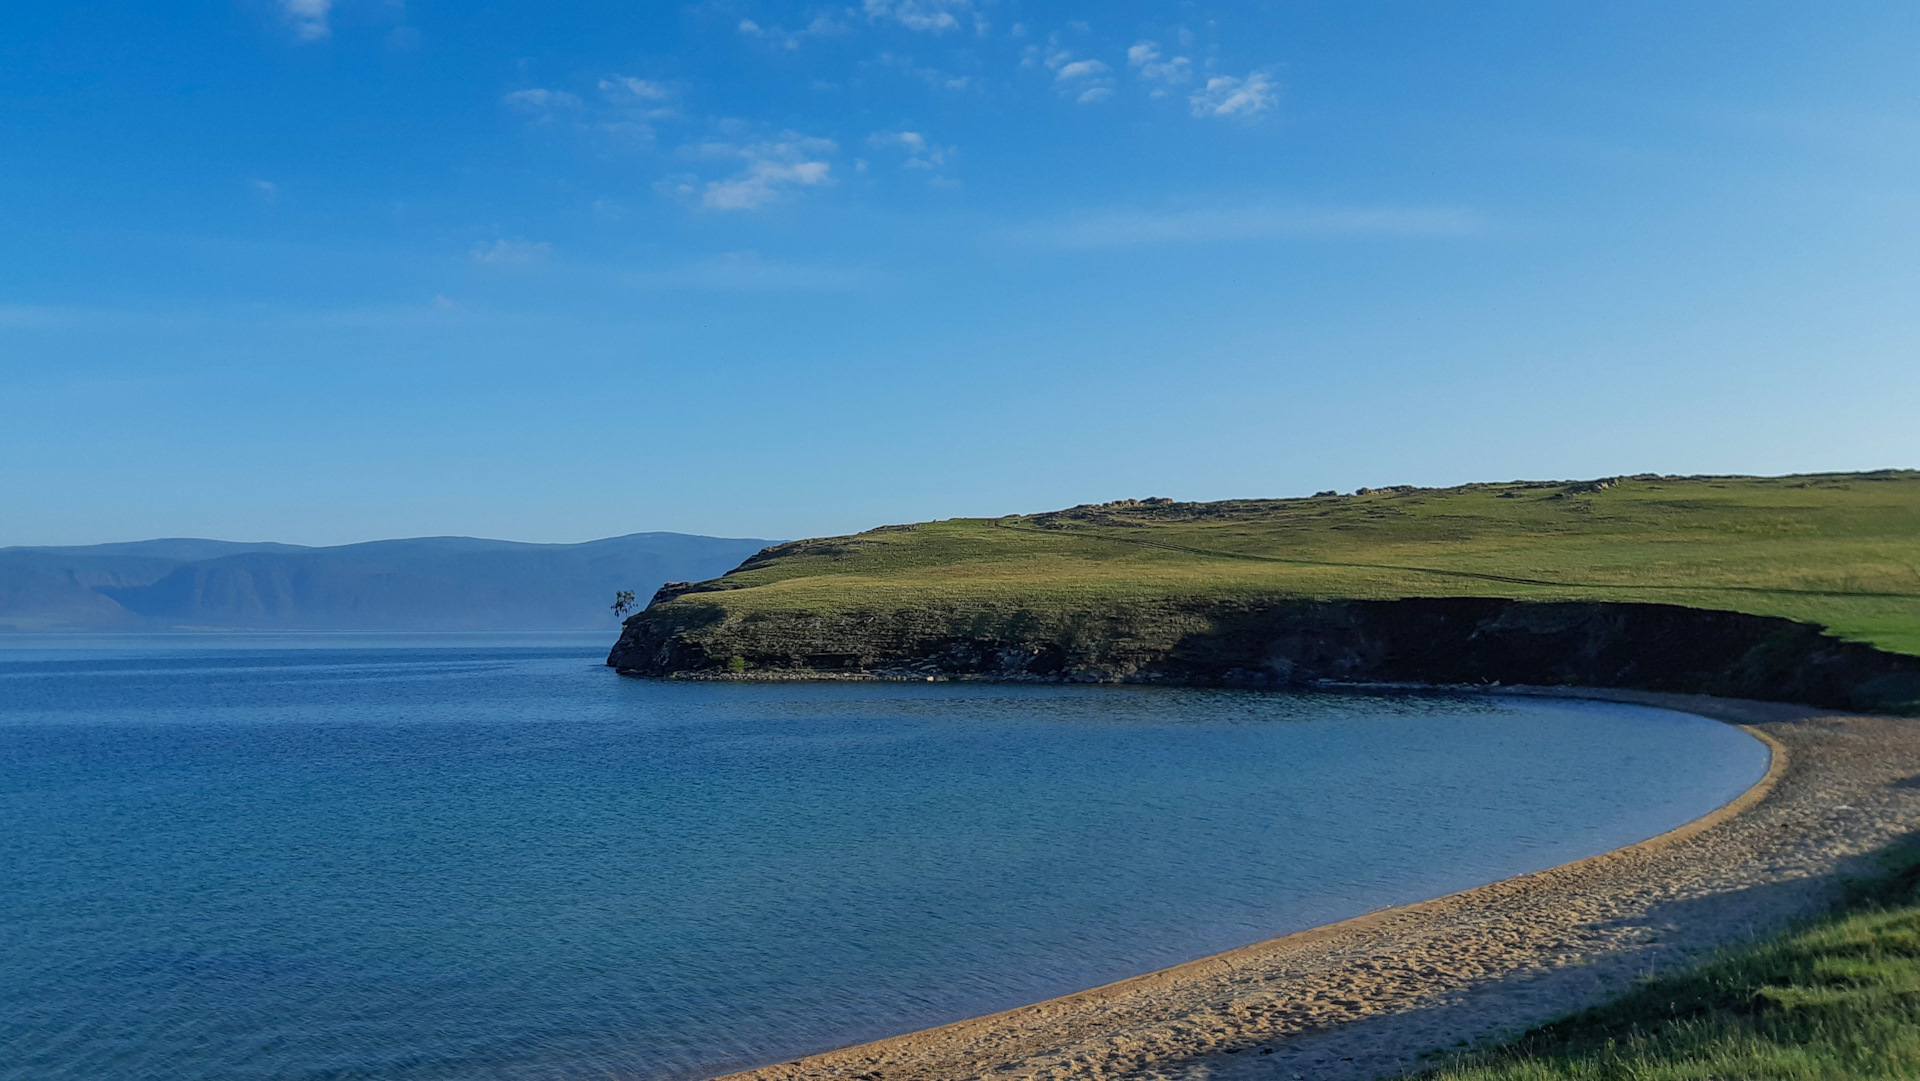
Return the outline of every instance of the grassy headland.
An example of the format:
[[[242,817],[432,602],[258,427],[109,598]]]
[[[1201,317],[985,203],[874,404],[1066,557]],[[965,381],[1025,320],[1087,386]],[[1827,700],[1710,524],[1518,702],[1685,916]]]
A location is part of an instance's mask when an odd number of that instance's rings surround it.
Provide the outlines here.
[[[1920,860],[1909,850],[1885,878],[1861,885],[1845,911],[1782,936],[1731,951],[1692,970],[1650,981],[1616,1002],[1529,1033],[1506,1045],[1488,1049],[1426,1076],[1429,1081],[1686,1081],[1719,1078],[1774,1078],[1801,1081],[1913,1077],[1920,1073]]]
[[[1204,642],[1214,673],[1223,670],[1226,640],[1252,665],[1276,636],[1332,641],[1324,628],[1372,623],[1339,644],[1347,659],[1324,658],[1316,671],[1355,670],[1352,656],[1382,657],[1431,632],[1427,625],[1380,629],[1379,600],[1476,599],[1614,606],[1587,614],[1582,642],[1612,649],[1592,628],[1634,604],[1793,619],[1890,653],[1920,658],[1920,472],[1889,470],[1816,476],[1633,476],[1593,482],[1521,482],[1197,503],[1144,499],[1005,518],[953,518],[773,546],[724,576],[663,597],[629,623],[614,665],[657,673],[717,668],[896,668],[908,662],[971,672],[1071,672],[1117,679]],[[1507,629],[1529,616],[1428,604],[1427,620]],[[1771,633],[1764,627],[1719,628],[1727,644],[1717,667]],[[1684,685],[1669,679],[1658,687],[1735,693],[1764,684]],[[1659,633],[1683,644],[1689,634],[1667,612]],[[1649,638],[1649,628],[1617,628],[1610,640]],[[1484,672],[1487,664],[1452,658],[1452,672]],[[1486,637],[1462,631],[1458,640],[1492,650]],[[1555,613],[1568,635],[1576,616]]]
[[[1395,488],[1306,498],[1195,503],[1131,501],[1029,516],[945,520],[779,545],[669,605],[708,610],[719,625],[776,614],[1014,606],[1037,615],[1171,601],[1481,596],[1536,600],[1653,602],[1776,616],[1821,624],[1841,637],[1920,656],[1920,471],[1782,477],[1636,477],[1602,482],[1478,484],[1446,489]]]

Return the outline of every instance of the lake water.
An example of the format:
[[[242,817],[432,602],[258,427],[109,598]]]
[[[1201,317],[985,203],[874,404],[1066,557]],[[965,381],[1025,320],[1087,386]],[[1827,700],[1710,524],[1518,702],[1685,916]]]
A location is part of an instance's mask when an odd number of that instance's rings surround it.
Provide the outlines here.
[[[238,637],[60,639],[0,639],[0,1078],[180,1081],[691,1078],[1029,1002],[1294,930],[1582,857],[1663,832],[1729,800],[1764,774],[1766,750],[1740,730],[1688,715],[1617,705],[1513,698],[1379,697],[1133,688],[922,684],[702,684],[625,680],[600,667],[606,637]]]

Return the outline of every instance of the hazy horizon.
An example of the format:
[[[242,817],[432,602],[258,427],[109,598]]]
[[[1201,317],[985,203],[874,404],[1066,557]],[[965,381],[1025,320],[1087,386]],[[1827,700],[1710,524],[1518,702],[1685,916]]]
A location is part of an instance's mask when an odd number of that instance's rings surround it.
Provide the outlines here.
[[[768,537],[735,537],[709,533],[692,533],[675,530],[636,530],[623,533],[572,540],[539,540],[447,534],[428,534],[406,537],[370,537],[319,544],[312,544],[274,539],[220,538],[202,536],[152,537],[85,542],[60,545],[34,544],[0,544],[0,551],[24,549],[60,549],[129,546],[166,542],[195,541],[240,545],[281,546],[311,550],[393,542],[428,540],[471,540],[514,545],[577,546],[643,536],[671,536],[728,541],[751,541],[772,544],[803,538],[802,534],[773,534]],[[1485,479],[1463,482],[1469,484],[1580,482],[1627,474],[1603,474],[1590,477],[1524,477],[1499,480]],[[1229,499],[1279,499],[1304,497],[1315,493],[1300,492],[1281,495],[1245,495],[1221,497]],[[890,524],[908,524],[907,522],[867,524],[832,534],[813,534],[804,536],[830,536],[847,535]],[[1820,473],[1906,471],[1915,468],[1911,466],[1888,466],[1877,469],[1816,471]],[[1063,509],[1069,504],[1054,507],[1036,508],[1006,513],[1032,513]],[[978,515],[945,515],[940,517],[1002,517],[995,514]],[[1807,470],[1769,476],[1815,475]],[[1720,476],[1756,476],[1760,474],[1713,474]],[[1152,498],[1147,494],[1117,498]],[[1383,483],[1372,487],[1394,487]]]
[[[608,603],[624,590],[644,602],[664,582],[709,579],[723,574],[771,543],[759,538],[718,538],[654,531],[561,546],[461,537],[393,538],[351,545],[313,547],[176,538],[93,546],[0,548],[0,631],[355,630],[514,630],[607,629],[618,622]]]
[[[272,546],[301,549],[335,548],[389,542],[445,540],[469,540],[490,543],[560,547],[647,536],[673,536],[720,540],[765,540],[765,538],[733,537],[662,530],[638,530],[625,533],[574,540],[548,541],[446,534],[431,534],[403,537],[369,537],[326,544],[307,544],[270,538],[230,538],[201,536],[141,537],[55,545],[26,543],[0,545],[0,551],[26,549],[30,550],[117,547],[173,542],[207,542],[221,544]]]

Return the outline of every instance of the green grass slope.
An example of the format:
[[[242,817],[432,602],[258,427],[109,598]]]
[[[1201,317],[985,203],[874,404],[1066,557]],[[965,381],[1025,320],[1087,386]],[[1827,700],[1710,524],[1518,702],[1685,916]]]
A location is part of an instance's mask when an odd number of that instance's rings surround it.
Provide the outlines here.
[[[1128,501],[1031,516],[939,521],[777,546],[668,607],[702,609],[728,623],[782,614],[1017,607],[1031,612],[1099,610],[1177,601],[1482,596],[1543,600],[1655,602],[1785,617],[1824,625],[1842,637],[1920,656],[1920,471],[1778,477],[1637,477],[1595,482],[1479,484],[1447,489],[1397,488],[1293,499],[1192,503]]]
[[[1908,852],[1887,877],[1863,886],[1847,910],[1796,931],[1728,953],[1695,969],[1649,982],[1612,1004],[1534,1031],[1505,1046],[1487,1049],[1425,1076],[1426,1081],[1708,1081],[1712,1079],[1773,1079],[1803,1081],[1920,1077],[1920,866]]]

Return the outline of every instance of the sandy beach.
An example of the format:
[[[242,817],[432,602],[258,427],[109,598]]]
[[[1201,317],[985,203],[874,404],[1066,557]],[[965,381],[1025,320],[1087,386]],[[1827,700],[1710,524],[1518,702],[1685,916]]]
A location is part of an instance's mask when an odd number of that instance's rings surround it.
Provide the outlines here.
[[[1742,726],[1774,748],[1768,775],[1735,802],[1693,823],[1631,847],[1421,903],[1389,909],[1025,1007],[732,1075],[728,1081],[1035,1079],[1369,1079],[1417,1068],[1448,1048],[1521,1029],[1602,1000],[1646,973],[1670,968],[1716,946],[1772,931],[1830,900],[1840,875],[1870,870],[1872,852],[1920,828],[1920,720],[1842,714],[1804,707],[1645,692],[1541,689],[1529,693],[1597,698],[1684,710]]]

